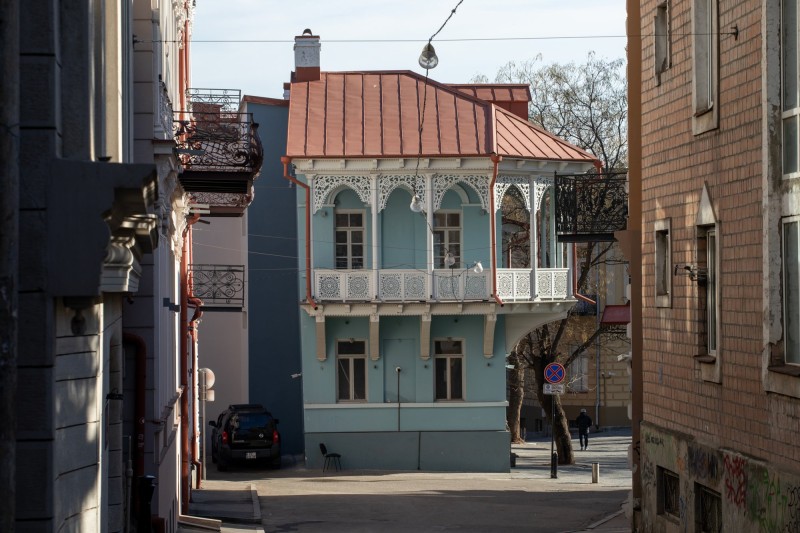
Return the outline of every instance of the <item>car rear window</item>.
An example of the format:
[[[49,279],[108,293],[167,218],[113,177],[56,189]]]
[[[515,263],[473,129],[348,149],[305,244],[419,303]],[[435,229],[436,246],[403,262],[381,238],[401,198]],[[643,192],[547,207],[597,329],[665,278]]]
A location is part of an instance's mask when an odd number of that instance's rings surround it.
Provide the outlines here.
[[[270,416],[264,413],[242,413],[235,416],[233,422],[234,426],[238,426],[238,430],[246,430],[258,428],[266,428],[272,420]]]

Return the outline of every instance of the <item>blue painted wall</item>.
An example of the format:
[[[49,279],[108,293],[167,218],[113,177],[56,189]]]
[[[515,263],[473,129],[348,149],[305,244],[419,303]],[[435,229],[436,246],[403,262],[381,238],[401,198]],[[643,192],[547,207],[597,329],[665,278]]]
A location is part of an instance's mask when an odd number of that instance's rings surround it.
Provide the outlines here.
[[[250,401],[263,404],[280,420],[279,429],[283,437],[283,454],[298,454],[304,451],[302,404],[302,381],[289,376],[301,371],[297,282],[298,270],[297,247],[298,241],[296,187],[283,178],[283,168],[279,158],[285,155],[288,107],[251,103],[247,105],[259,127],[259,132],[264,148],[264,162],[260,176],[255,182],[255,198],[248,210],[249,255],[248,290],[249,346],[249,379]]]

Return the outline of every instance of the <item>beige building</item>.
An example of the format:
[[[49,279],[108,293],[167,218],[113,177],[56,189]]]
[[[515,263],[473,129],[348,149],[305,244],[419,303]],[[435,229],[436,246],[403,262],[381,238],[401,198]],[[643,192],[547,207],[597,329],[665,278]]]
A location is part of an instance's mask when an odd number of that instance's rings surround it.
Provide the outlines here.
[[[639,464],[634,485],[641,484],[641,499],[636,501],[638,531],[799,531],[800,453],[796,438],[800,411],[800,240],[800,151],[798,147],[800,22],[797,2],[769,0],[649,0],[641,4],[640,26],[628,35],[642,34],[641,111],[632,99],[631,118],[641,116],[642,222],[642,350],[633,357],[642,381],[642,421],[635,449]],[[639,71],[631,77],[636,92]]]

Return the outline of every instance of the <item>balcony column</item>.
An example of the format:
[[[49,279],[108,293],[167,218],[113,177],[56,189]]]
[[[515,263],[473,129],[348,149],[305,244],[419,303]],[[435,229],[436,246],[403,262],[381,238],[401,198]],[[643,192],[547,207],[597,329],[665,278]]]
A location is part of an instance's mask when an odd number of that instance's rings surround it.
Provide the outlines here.
[[[433,292],[434,280],[433,276],[434,264],[433,241],[433,234],[432,230],[434,221],[433,216],[433,174],[425,174],[425,185],[426,189],[425,202],[425,209],[426,219],[428,227],[426,233],[426,252],[427,256],[426,263],[430,290]]]
[[[379,280],[379,270],[380,266],[379,258],[380,252],[378,234],[379,187],[378,184],[379,176],[373,173],[370,177],[373,184],[371,192],[372,198],[371,214],[372,228],[371,234],[372,256],[372,285],[374,293],[372,297],[377,300],[380,289],[378,284]]]
[[[538,300],[537,273],[538,263],[539,259],[537,251],[537,242],[538,244],[537,234],[539,230],[537,222],[537,215],[539,208],[539,199],[538,188],[533,178],[529,176],[529,203],[530,207],[529,214],[529,228],[530,250],[529,254],[530,266],[531,300]]]

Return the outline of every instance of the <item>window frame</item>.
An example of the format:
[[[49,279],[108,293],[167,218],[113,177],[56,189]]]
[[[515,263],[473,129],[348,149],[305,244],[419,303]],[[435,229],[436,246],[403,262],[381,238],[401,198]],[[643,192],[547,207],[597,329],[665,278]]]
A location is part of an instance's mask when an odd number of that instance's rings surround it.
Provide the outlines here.
[[[365,339],[337,339],[336,344],[336,393],[337,403],[364,403],[368,402],[368,380],[367,343]],[[363,364],[363,398],[356,398],[355,361],[361,361]],[[348,397],[345,398],[341,396],[341,362],[347,361],[348,382]],[[363,345],[362,353],[341,353],[341,344],[350,344],[359,343]]]
[[[654,47],[654,72],[657,86],[661,84],[661,75],[665,72],[672,66],[671,55],[671,13],[669,0],[664,0],[656,5],[656,12],[653,22],[653,29],[655,38]]]
[[[589,355],[584,351],[573,360],[571,364],[567,368],[567,391],[575,393],[584,393],[589,392]]]
[[[366,211],[362,209],[334,209],[334,237],[333,241],[334,253],[334,269],[339,270],[365,270],[367,262],[367,239]],[[340,256],[337,249],[340,244],[337,239],[340,231],[347,232],[347,243],[344,244],[347,248],[347,266],[343,267],[339,266],[339,258],[345,256]],[[348,215],[348,223],[349,221],[349,215],[357,214],[361,215],[361,226],[338,226],[338,215]],[[360,231],[362,242],[354,244],[362,246],[362,256],[356,256],[353,253],[353,245],[352,234]],[[355,257],[360,257],[362,262],[360,267],[353,267],[353,261]]]
[[[713,226],[705,230],[706,248],[706,279],[705,283],[706,299],[706,342],[708,355],[716,357],[719,350],[719,322],[720,316],[718,275],[719,271],[719,245],[717,228]]]
[[[431,230],[433,235],[433,256],[434,268],[438,269],[455,268],[461,268],[461,263],[463,240],[463,214],[461,210],[445,209],[434,211],[433,218],[433,222]],[[453,226],[447,225],[441,226],[437,225],[437,215],[444,215],[446,220],[451,215],[458,215],[458,226]],[[450,232],[458,231],[458,241],[456,244],[458,248],[458,253],[453,253],[451,249],[452,245],[450,238]],[[445,264],[444,260],[447,252],[449,252],[455,257],[455,263],[449,267]],[[442,242],[437,244],[437,236],[441,236]],[[439,249],[444,253],[438,254]]]
[[[656,307],[671,307],[672,289],[672,273],[671,218],[655,221],[654,234],[655,257],[654,261],[655,275],[654,294]]]
[[[781,302],[782,312],[782,326],[784,334],[783,364],[791,367],[800,369],[800,308],[793,313],[796,324],[786,324],[790,316],[789,309],[791,303],[787,296],[791,289],[787,287],[787,280],[789,277],[786,245],[787,243],[787,227],[790,225],[795,225],[796,229],[795,233],[796,237],[795,249],[800,251],[800,216],[794,216],[783,218],[781,226],[781,285],[783,297]],[[798,341],[798,346],[797,353],[790,354],[789,333],[793,328],[795,336]],[[800,286],[800,256],[795,259],[795,287]],[[789,361],[790,356],[793,356],[795,360]]]
[[[680,520],[680,475],[666,468],[658,466],[657,469],[657,514],[666,516],[674,520]],[[667,491],[667,479],[674,483],[674,487],[678,491]],[[676,498],[670,498],[668,503],[668,495],[675,494]]]
[[[797,78],[800,73],[800,9],[795,8],[793,27],[786,24],[787,17],[784,8],[788,3],[784,0],[780,4],[780,64],[781,80],[780,99],[781,119],[780,123],[781,147],[781,172],[784,180],[800,177],[800,147],[798,147],[798,139],[800,135],[800,82]],[[794,65],[792,70],[787,68],[786,37],[788,28],[793,31],[793,37]],[[794,145],[794,171],[785,172],[789,145]],[[794,85],[793,105],[788,107],[786,97],[786,89],[787,81],[791,81]],[[794,123],[794,142],[787,141],[786,126],[790,121]]]
[[[695,503],[695,517],[696,531],[709,531],[704,509],[712,507],[707,502],[707,498],[711,498],[714,500],[708,500],[713,504],[713,508],[717,511],[716,515],[717,525],[720,526],[719,531],[722,531],[722,501],[721,494],[714,490],[706,486],[699,483],[694,483]]]
[[[692,48],[693,62],[692,84],[693,118],[693,134],[698,135],[719,127],[719,17],[718,0],[693,0],[692,9],[692,34],[693,44]]]
[[[439,338],[433,340],[433,368],[434,372],[433,381],[433,396],[435,402],[462,402],[466,400],[466,368],[465,345],[464,339],[458,338]],[[460,360],[460,380],[461,394],[459,398],[454,398],[452,392],[452,367],[450,363],[451,360]],[[446,393],[444,398],[439,398],[439,383],[437,377],[438,363],[441,360],[447,361],[446,374]],[[459,353],[444,353],[439,351],[439,342],[460,343],[460,348]]]

